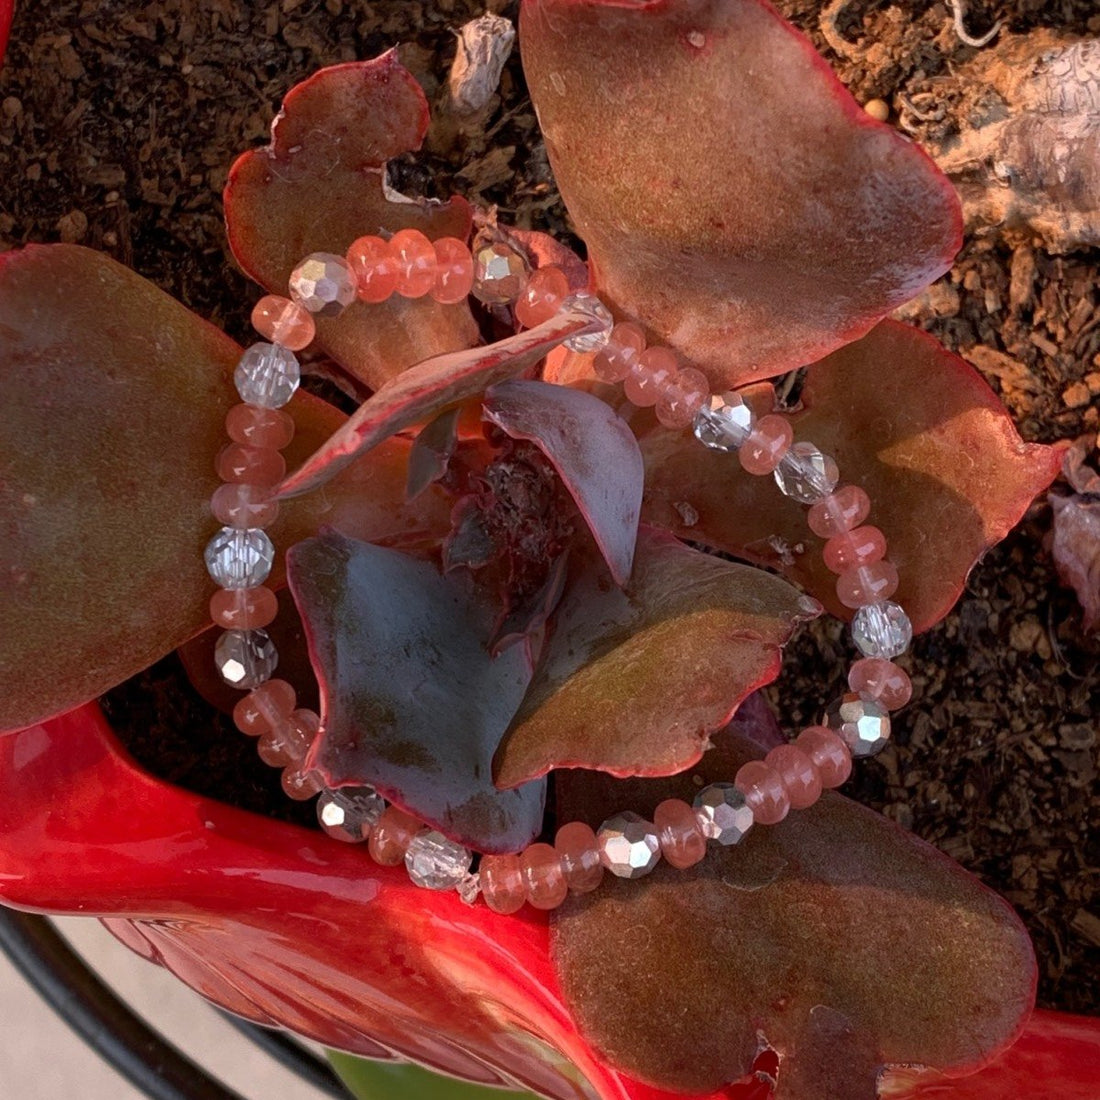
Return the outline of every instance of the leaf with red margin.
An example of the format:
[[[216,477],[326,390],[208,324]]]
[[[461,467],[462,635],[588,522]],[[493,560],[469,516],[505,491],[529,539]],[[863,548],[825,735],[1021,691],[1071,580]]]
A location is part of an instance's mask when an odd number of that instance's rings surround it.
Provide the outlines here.
[[[636,439],[624,421],[602,400],[580,391],[533,380],[513,380],[493,386],[485,395],[484,417],[514,439],[533,441],[551,462],[588,525],[617,585],[622,586],[629,580],[637,535],[645,469]]]
[[[961,243],[962,217],[953,187],[920,149],[861,110],[805,38],[789,27],[765,0],[655,0],[627,4],[617,0],[522,0],[523,64],[558,187],[587,249],[594,287],[616,315],[638,321],[721,388],[767,377],[815,360],[868,331],[873,324],[948,269]]]
[[[777,1100],[875,1100],[875,1069],[885,1063],[911,1063],[961,1070],[995,1058],[1017,1038],[1033,1003],[1037,968],[1026,931],[1008,905],[945,856],[881,816],[829,791],[818,803],[771,828],[756,827],[737,847],[712,846],[703,862],[684,872],[662,865],[641,881],[610,880],[597,893],[569,900],[552,914],[552,954],[579,1028],[615,1068],[669,1090],[709,1091],[743,1075],[761,1039],[780,1053]],[[594,772],[562,772],[557,783],[559,818],[601,824],[609,805],[651,815],[656,804],[668,796],[691,800],[702,781],[728,781],[751,754],[732,738],[716,738],[716,746],[691,773],[669,779],[618,781]]]
[[[970,568],[1019,521],[1031,500],[1058,475],[1063,448],[1022,442],[1007,411],[975,369],[922,331],[886,320],[865,337],[809,368],[802,397],[804,408],[791,416],[796,438],[812,441],[837,460],[843,481],[861,485],[873,501],[869,521],[888,537],[888,556],[899,569],[900,583],[895,599],[904,606],[918,632],[941,620],[958,599]],[[640,441],[648,470],[643,519],[691,539],[779,569],[807,589],[833,613],[848,618],[853,614],[836,599],[835,580],[821,560],[822,541],[808,531],[804,507],[780,495],[772,479],[745,476],[734,456],[706,450],[686,436],[654,428]]]
[[[546,784],[537,781],[507,792],[493,788],[491,758],[529,683],[530,671],[520,646],[491,657],[486,645],[496,609],[482,604],[475,587],[452,575],[441,576],[433,564],[330,532],[294,545],[287,554],[290,584],[303,621],[321,693],[322,731],[311,760],[335,786],[369,783],[385,796],[460,843],[488,852],[518,851],[541,830]]]
[[[780,652],[798,622],[812,618],[820,608],[785,582],[768,573],[694,551],[667,534],[643,527],[639,537],[634,573],[625,591],[616,586],[600,563],[584,556],[575,562],[564,597],[556,609],[551,637],[530,689],[494,760],[497,786],[512,787],[562,767],[595,768],[618,776],[671,774],[694,764],[708,747],[711,733],[725,725],[747,694],[775,679],[780,669]]]
[[[473,220],[468,204],[458,196],[445,203],[423,200],[393,201],[384,188],[386,160],[420,147],[428,126],[428,104],[419,86],[392,50],[371,61],[346,63],[323,69],[289,91],[273,126],[270,146],[242,154],[231,168],[224,197],[227,232],[231,250],[245,272],[273,293],[285,294],[292,268],[309,253],[320,251],[343,255],[357,237],[413,227],[434,240],[447,235],[466,240]],[[475,345],[479,335],[467,304],[441,305],[428,296],[410,300],[396,294],[383,303],[349,308],[338,318],[317,318],[317,344],[369,387],[376,389],[408,366],[434,355]]]
[[[241,351],[233,341],[136,274],[102,254],[74,245],[51,245],[10,252],[0,257],[0,610],[0,730],[16,728],[94,697],[154,662],[206,626],[212,585],[203,566],[202,549],[218,526],[208,508],[217,483],[213,459],[225,441],[225,412],[239,400],[230,381]],[[277,547],[313,533],[322,521],[366,538],[408,543],[441,537],[449,522],[442,493],[425,494],[410,510],[402,500],[408,441],[395,440],[316,498],[288,505],[270,531]],[[299,429],[286,457],[296,463],[338,428],[343,415],[316,398],[300,393],[288,407]]]

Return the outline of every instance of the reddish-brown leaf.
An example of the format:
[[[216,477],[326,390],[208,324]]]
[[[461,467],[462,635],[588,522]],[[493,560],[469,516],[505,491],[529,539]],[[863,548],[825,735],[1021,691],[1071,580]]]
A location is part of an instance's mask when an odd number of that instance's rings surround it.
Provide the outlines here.
[[[948,352],[926,333],[888,320],[864,337],[810,368],[802,396],[804,408],[792,416],[796,439],[810,440],[837,459],[843,481],[861,484],[873,501],[869,521],[886,533],[889,557],[898,567],[901,582],[895,598],[907,609],[916,630],[924,630],[942,618],[958,598],[969,570],[1019,520],[1030,501],[1058,475],[1062,448],[1023,443],[1001,402],[970,364]],[[835,614],[851,617],[835,596],[835,580],[821,560],[822,543],[805,524],[805,508],[782,496],[772,479],[746,476],[734,456],[706,450],[682,435],[654,428],[640,441],[647,465],[647,493],[642,517],[686,537],[780,569],[806,588]]]
[[[638,321],[708,375],[715,388],[767,377],[818,358],[859,335],[947,269],[961,241],[961,216],[953,188],[920,149],[862,112],[811,46],[763,0],[654,0],[628,4],[615,0],[524,0],[521,25],[524,67],[558,185],[588,252],[594,286],[618,314]]]
[[[241,155],[231,170],[225,193],[227,231],[232,251],[245,272],[272,292],[284,294],[293,266],[308,253],[323,251],[343,255],[356,237],[415,227],[433,240],[447,235],[466,240],[472,223],[469,205],[458,196],[444,203],[423,200],[393,201],[384,190],[386,160],[419,147],[428,127],[428,106],[422,91],[392,50],[371,61],[342,64],[323,69],[290,91],[274,124],[270,146]],[[433,355],[475,345],[479,336],[467,304],[442,306],[429,296],[411,300],[395,294],[383,304],[356,304],[339,317],[317,319],[317,344],[359,379],[375,389],[407,367]]]

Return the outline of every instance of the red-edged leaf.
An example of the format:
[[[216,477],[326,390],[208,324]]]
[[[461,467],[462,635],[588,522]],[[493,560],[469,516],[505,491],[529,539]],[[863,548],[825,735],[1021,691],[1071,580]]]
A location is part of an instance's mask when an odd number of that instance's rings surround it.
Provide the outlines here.
[[[422,91],[392,50],[371,61],[342,64],[323,69],[290,91],[273,126],[271,146],[243,154],[232,167],[225,191],[225,211],[229,244],[245,272],[273,293],[285,294],[292,267],[309,253],[321,251],[343,255],[356,237],[415,227],[433,240],[447,235],[466,240],[472,221],[468,204],[457,196],[446,203],[412,200],[394,201],[384,190],[386,160],[419,147],[428,127],[428,106]],[[340,317],[317,319],[317,344],[359,379],[375,389],[407,367],[433,355],[474,345],[479,337],[467,304],[443,306],[429,296],[410,300],[395,294],[383,304],[353,306]]]
[[[554,319],[491,345],[438,356],[409,369],[383,386],[315,453],[278,487],[281,497],[292,496],[319,487],[358,457],[398,431],[479,393],[495,383],[524,372],[565,338],[594,327],[592,319],[578,311],[562,311]]]
[[[780,649],[798,622],[813,617],[819,608],[778,577],[691,550],[666,534],[643,527],[639,537],[634,574],[624,591],[615,585],[601,564],[583,556],[575,560],[566,594],[556,609],[551,637],[528,694],[494,761],[497,784],[508,788],[561,767],[592,767],[616,775],[667,775],[693,765],[709,745],[710,735],[726,724],[742,700],[755,689],[774,680],[780,668]]]
[[[484,851],[515,851],[531,841],[541,828],[545,787],[539,781],[511,791],[496,791],[491,778],[491,758],[527,687],[531,673],[518,646],[491,657],[487,645],[494,609],[482,607],[470,587],[460,579],[440,575],[433,564],[332,533],[297,544],[287,553],[291,587],[302,616],[322,696],[322,735],[313,760],[335,785],[369,783],[403,807],[455,839]]]
[[[669,344],[719,388],[777,374],[816,359],[868,331],[875,322],[946,270],[961,241],[961,215],[953,188],[921,150],[861,110],[810,45],[763,0],[689,0],[624,4],[616,0],[524,0],[521,24],[524,66],[557,183],[588,253],[594,286],[616,313],[646,325],[651,338]]]
[[[1031,499],[1058,475],[1062,448],[1023,443],[1003,405],[973,367],[921,331],[887,320],[865,337],[811,367],[806,377],[802,410],[791,415],[796,438],[812,441],[837,459],[843,481],[862,485],[873,501],[869,522],[879,527],[888,539],[888,556],[899,569],[900,585],[895,598],[906,608],[916,630],[924,630],[944,616],[960,595],[967,573],[988,547],[999,541],[1021,517]],[[688,437],[656,428],[640,441],[647,466],[647,489],[642,518],[693,539],[779,569],[805,587],[835,614],[851,617],[835,596],[835,580],[821,561],[822,541],[808,531],[804,508],[781,495],[772,479],[745,476],[734,456],[706,450]]]
[[[552,951],[579,1027],[616,1067],[654,1084],[691,1093],[713,1089],[745,1072],[761,1041],[780,1054],[778,1100],[874,1100],[876,1067],[899,1062],[958,1069],[974,1067],[999,1054],[1016,1038],[1033,1004],[1036,964],[1022,924],[1005,902],[940,853],[886,819],[829,791],[818,803],[773,827],[757,827],[735,848],[712,847],[697,867],[681,872],[662,865],[641,881],[614,880],[592,895],[568,901],[552,915]],[[582,819],[597,827],[611,806],[650,815],[664,797],[693,798],[699,782],[729,781],[747,754],[724,737],[691,773],[667,780],[616,781],[593,772],[569,772],[557,777],[560,820]]]
[[[494,386],[485,395],[484,416],[512,438],[534,442],[550,461],[577,504],[611,570],[615,583],[621,586],[629,579],[637,535],[644,476],[643,460],[634,436],[624,421],[603,401],[580,391],[533,380],[514,380]]]
[[[15,728],[96,696],[176,648],[208,622],[207,604],[213,588],[203,565],[202,550],[218,525],[209,512],[209,498],[218,485],[213,459],[225,442],[224,415],[238,399],[230,381],[240,350],[233,342],[142,278],[101,254],[77,246],[57,245],[6,253],[0,260],[0,619],[0,730]],[[439,536],[449,520],[440,493],[425,494],[412,509],[404,507],[403,491],[408,442],[396,440],[350,471],[326,495],[285,506],[270,533],[279,548],[312,532],[321,521],[367,538],[406,543]],[[289,407],[299,430],[286,455],[295,464],[338,427],[343,416],[322,401],[299,393]]]

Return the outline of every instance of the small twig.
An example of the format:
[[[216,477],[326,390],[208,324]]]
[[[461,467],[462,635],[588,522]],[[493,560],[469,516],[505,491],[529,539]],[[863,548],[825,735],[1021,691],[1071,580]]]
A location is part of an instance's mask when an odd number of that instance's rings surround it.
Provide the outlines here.
[[[976,48],[983,48],[995,38],[1002,26],[1002,21],[997,21],[990,30],[980,37],[973,37],[967,31],[964,25],[967,0],[947,0],[953,14],[953,24],[956,35],[963,44]]]

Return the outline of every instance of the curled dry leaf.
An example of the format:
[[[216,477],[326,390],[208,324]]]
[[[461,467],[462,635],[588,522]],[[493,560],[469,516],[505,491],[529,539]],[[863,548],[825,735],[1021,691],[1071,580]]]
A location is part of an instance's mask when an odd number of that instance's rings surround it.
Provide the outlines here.
[[[1086,631],[1095,630],[1100,624],[1100,498],[1051,494],[1050,500],[1053,510],[1053,536],[1051,542],[1051,552],[1061,580],[1074,589],[1083,611],[1083,624]]]

